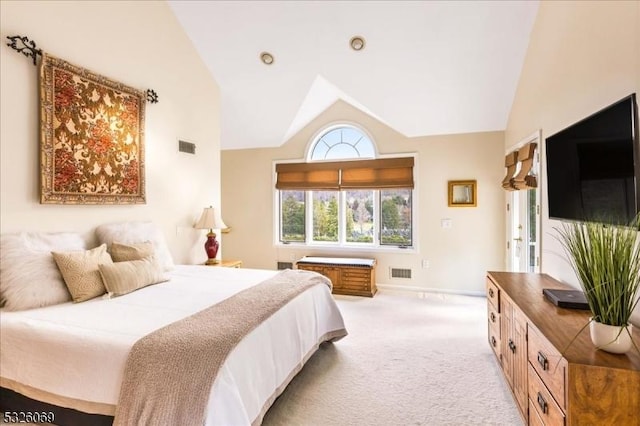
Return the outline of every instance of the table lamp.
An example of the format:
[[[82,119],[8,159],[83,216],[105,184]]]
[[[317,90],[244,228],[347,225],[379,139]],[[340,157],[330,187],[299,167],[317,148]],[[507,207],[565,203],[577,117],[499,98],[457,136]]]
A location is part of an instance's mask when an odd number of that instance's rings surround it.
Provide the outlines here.
[[[206,265],[212,265],[220,262],[216,258],[219,247],[219,243],[216,239],[216,235],[213,231],[213,229],[223,229],[227,228],[222,219],[219,210],[215,209],[211,206],[204,209],[200,218],[194,228],[201,229],[209,229],[207,236],[207,240],[204,245],[208,260],[206,261]]]

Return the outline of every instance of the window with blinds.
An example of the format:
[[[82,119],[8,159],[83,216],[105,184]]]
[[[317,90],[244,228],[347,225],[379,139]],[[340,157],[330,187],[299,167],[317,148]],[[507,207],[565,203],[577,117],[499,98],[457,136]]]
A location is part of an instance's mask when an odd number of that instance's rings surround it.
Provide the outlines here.
[[[414,157],[403,157],[401,158],[392,158],[352,161],[339,161],[315,163],[281,163],[276,165],[276,189],[285,190],[334,190],[357,189],[380,189],[393,188],[414,189],[413,173]]]
[[[374,158],[376,150],[370,137],[363,131],[353,126],[342,125],[328,128],[311,143],[307,162],[284,162],[275,164],[276,180],[275,187],[279,195],[279,230],[278,241],[282,243],[311,244],[330,246],[358,245],[363,246],[390,246],[411,247],[413,243],[412,233],[413,221],[414,157]]]

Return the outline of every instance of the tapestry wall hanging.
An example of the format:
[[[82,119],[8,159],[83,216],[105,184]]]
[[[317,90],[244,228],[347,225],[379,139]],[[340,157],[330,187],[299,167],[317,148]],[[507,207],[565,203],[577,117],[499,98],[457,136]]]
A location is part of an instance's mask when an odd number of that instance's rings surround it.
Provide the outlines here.
[[[142,204],[146,202],[145,187],[144,122],[146,93],[111,80],[65,61],[43,53],[40,68],[40,98],[41,116],[40,177],[41,203],[62,204]]]

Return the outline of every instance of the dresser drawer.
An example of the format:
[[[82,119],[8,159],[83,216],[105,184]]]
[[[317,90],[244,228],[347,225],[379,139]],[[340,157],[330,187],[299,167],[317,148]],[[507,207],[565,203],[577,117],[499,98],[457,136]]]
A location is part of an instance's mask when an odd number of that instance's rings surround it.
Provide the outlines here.
[[[567,362],[556,349],[550,344],[546,338],[542,336],[536,328],[530,325],[528,332],[528,361],[537,374],[556,400],[560,407],[566,410],[566,390]]]
[[[362,283],[367,283],[371,281],[371,279],[368,275],[367,277],[363,276],[358,276],[348,275],[343,273],[342,275],[341,273],[341,279],[343,282]]]
[[[501,352],[501,345],[499,329],[496,329],[490,325],[488,327],[488,340],[491,347],[499,361],[502,365]]]
[[[528,411],[529,415],[528,422],[528,426],[545,426],[545,424],[543,420],[536,410],[534,404],[530,399],[528,403],[529,405],[529,409]]]
[[[500,312],[500,305],[499,301],[500,299],[499,288],[495,285],[491,279],[487,277],[486,280],[486,284],[487,298],[492,305],[494,306],[497,312]]]
[[[343,269],[342,272],[343,276],[356,277],[370,278],[371,274],[371,269],[365,268],[346,268],[348,269]]]
[[[341,281],[334,286],[335,289],[342,289],[363,290],[369,290],[370,288],[370,283],[368,282],[354,282],[341,280]]]
[[[497,309],[491,303],[487,303],[487,314],[488,318],[489,326],[495,329],[497,334],[499,334],[500,330],[500,314],[499,314]]]
[[[565,417],[563,412],[557,404],[540,378],[530,363],[529,363],[528,380],[528,389],[530,413],[530,419],[536,415],[538,416],[545,426],[565,426]],[[535,409],[531,412],[531,406]]]
[[[324,270],[325,268],[321,266],[317,266],[304,264],[298,264],[297,267],[297,269],[312,271],[320,273],[324,272]]]
[[[487,303],[488,321],[488,335],[489,343],[498,359],[501,360],[500,331],[500,315],[495,308],[491,303]]]

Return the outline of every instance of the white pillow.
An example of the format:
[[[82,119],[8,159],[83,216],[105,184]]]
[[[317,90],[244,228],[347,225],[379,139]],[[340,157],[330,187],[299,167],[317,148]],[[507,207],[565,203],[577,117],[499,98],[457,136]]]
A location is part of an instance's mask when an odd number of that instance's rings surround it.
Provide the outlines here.
[[[33,233],[23,232],[18,233],[3,234],[0,238],[0,303],[8,310],[21,310],[42,307],[70,301],[71,297],[60,272],[51,254],[52,251],[86,250],[85,240],[77,233]]]
[[[111,243],[115,242],[126,244],[131,244],[149,242],[153,245],[155,259],[166,271],[174,269],[174,264],[163,234],[159,228],[151,222],[143,222],[135,221],[100,225],[96,229],[96,234],[99,244],[106,244],[110,247]]]

